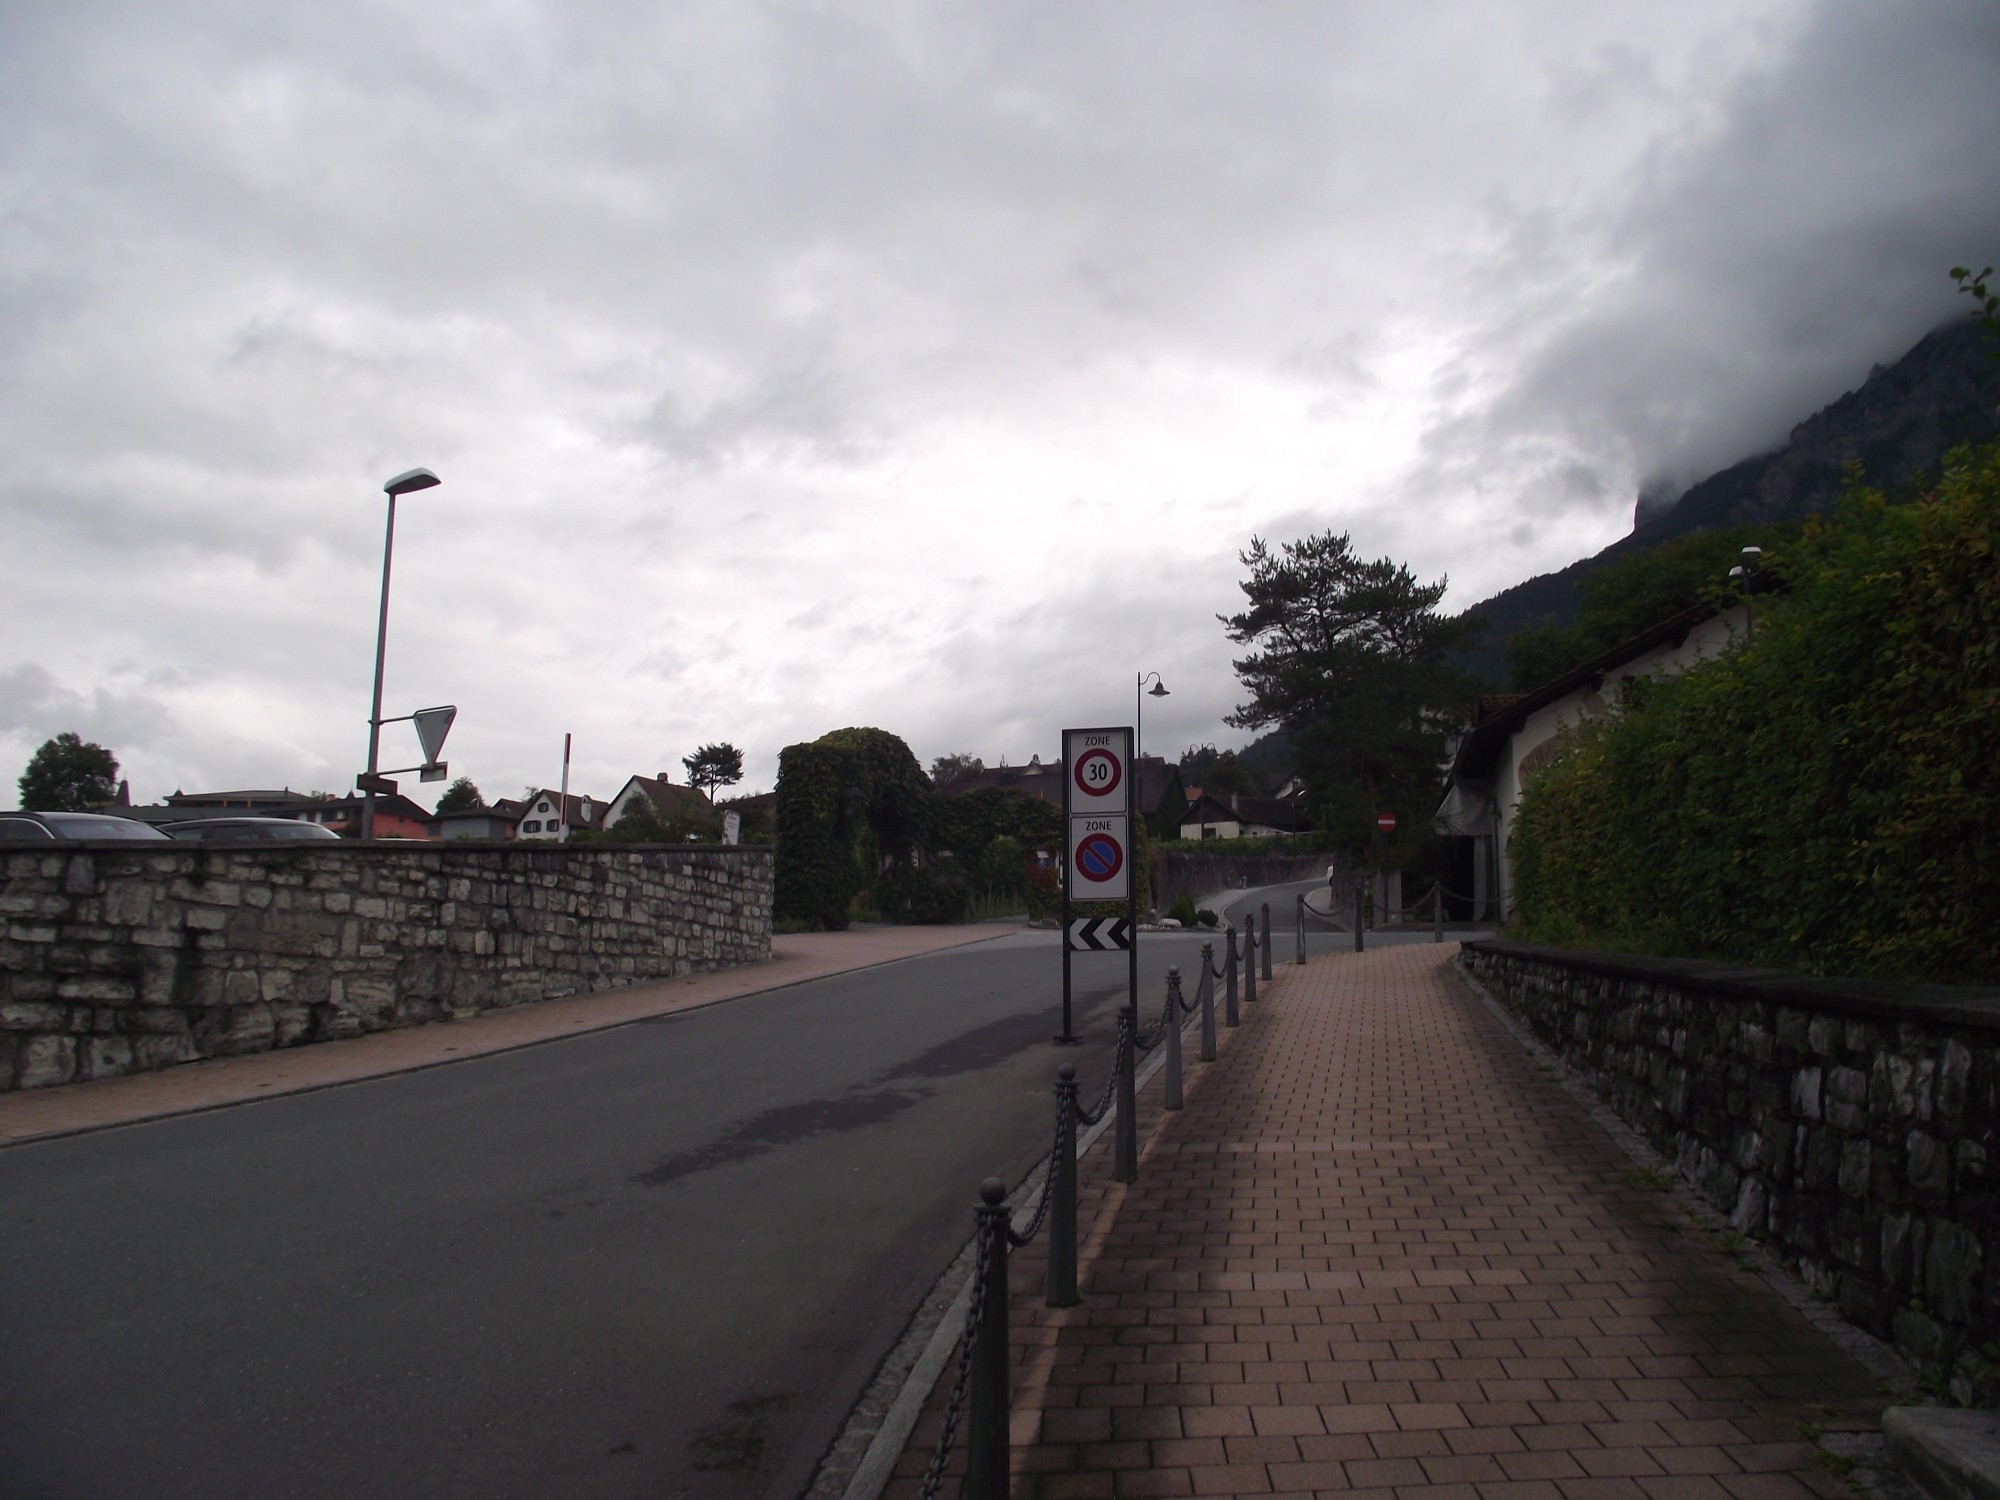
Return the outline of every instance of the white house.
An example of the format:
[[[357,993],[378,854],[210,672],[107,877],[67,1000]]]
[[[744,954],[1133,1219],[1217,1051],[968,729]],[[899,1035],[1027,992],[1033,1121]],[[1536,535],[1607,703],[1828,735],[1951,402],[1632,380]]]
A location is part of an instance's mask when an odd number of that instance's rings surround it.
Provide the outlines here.
[[[1677,675],[1701,660],[1719,655],[1749,627],[1749,606],[1740,604],[1720,612],[1707,605],[1696,606],[1659,623],[1639,636],[1529,693],[1482,696],[1479,720],[1457,745],[1445,799],[1433,821],[1439,832],[1471,840],[1468,860],[1474,920],[1511,917],[1514,901],[1509,840],[1521,792],[1538,771],[1560,755],[1582,722],[1607,715],[1619,705],[1631,681]]]
[[[528,797],[516,828],[515,838],[525,841],[558,841],[567,839],[570,830],[579,828],[594,829],[602,827],[605,804],[587,795],[572,794],[565,798],[556,791],[544,788]]]
[[[715,810],[709,799],[697,788],[672,783],[667,772],[662,771],[655,779],[634,775],[605,807],[601,827],[614,828],[636,800],[650,801],[658,817],[664,822],[679,817],[711,817]]]

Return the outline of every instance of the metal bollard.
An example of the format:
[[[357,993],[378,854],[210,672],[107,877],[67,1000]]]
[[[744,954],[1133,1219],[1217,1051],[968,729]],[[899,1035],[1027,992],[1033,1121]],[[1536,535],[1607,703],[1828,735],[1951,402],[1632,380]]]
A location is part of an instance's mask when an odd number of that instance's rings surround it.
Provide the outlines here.
[[[1257,1001],[1259,937],[1256,916],[1250,915],[1245,918],[1244,978],[1243,997],[1247,1004]]]
[[[1272,962],[1272,942],[1273,930],[1269,903],[1262,904],[1262,920],[1263,944],[1261,952],[1261,976],[1264,981],[1270,981],[1273,977]]]
[[[1006,1500],[1009,1489],[1009,1403],[1007,1275],[1009,1214],[1003,1203],[1007,1188],[999,1178],[987,1178],[979,1189],[981,1204],[976,1213],[980,1235],[990,1236],[985,1278],[982,1317],[973,1336],[975,1341],[971,1364],[967,1420],[967,1473],[962,1493],[966,1500]]]
[[[1299,894],[1296,899],[1296,920],[1295,924],[1296,944],[1296,965],[1303,966],[1306,962],[1305,920],[1307,908],[1305,894]]]
[[[1165,1074],[1163,1109],[1176,1111],[1183,1108],[1182,1014],[1181,980],[1179,968],[1170,966],[1167,977],[1167,1025]]]
[[[1435,883],[1433,889],[1433,943],[1441,943],[1443,939],[1442,900],[1442,883]]]
[[[1364,898],[1362,885],[1357,881],[1354,892],[1354,952],[1359,953],[1364,951]]]
[[[1118,1182],[1131,1183],[1137,1180],[1136,1090],[1135,1080],[1138,1024],[1136,1006],[1129,1005],[1120,1009],[1120,1025],[1125,1035],[1120,1049],[1116,1084],[1117,1106],[1114,1177]]]
[[[1199,996],[1201,1011],[1201,1042],[1200,1061],[1213,1062],[1217,1055],[1217,1043],[1214,1001],[1213,970],[1213,943],[1204,943],[1202,950],[1204,977]]]
[[[1045,1305],[1052,1307],[1077,1306],[1078,1218],[1076,1155],[1076,1118],[1078,1091],[1075,1065],[1065,1063],[1059,1068],[1056,1086],[1058,1121],[1051,1168],[1054,1178],[1051,1194]]]
[[[1227,931],[1227,940],[1225,966],[1226,970],[1226,1025],[1232,1029],[1240,1024],[1238,1004],[1238,960],[1235,929],[1231,926]]]

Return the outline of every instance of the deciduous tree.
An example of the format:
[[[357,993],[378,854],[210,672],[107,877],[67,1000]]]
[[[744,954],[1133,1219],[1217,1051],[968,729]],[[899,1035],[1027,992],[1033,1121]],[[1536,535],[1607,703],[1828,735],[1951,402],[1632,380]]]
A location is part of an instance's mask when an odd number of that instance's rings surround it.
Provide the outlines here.
[[[111,803],[117,795],[119,763],[109,750],[93,742],[83,741],[77,733],[65,732],[39,746],[18,781],[21,809],[31,811],[88,811]]]
[[[942,790],[963,775],[984,770],[983,759],[968,753],[952,753],[935,758],[930,768],[930,775],[934,786]]]
[[[438,801],[435,812],[441,814],[485,807],[483,797],[476,785],[469,777],[461,776],[453,781]]]

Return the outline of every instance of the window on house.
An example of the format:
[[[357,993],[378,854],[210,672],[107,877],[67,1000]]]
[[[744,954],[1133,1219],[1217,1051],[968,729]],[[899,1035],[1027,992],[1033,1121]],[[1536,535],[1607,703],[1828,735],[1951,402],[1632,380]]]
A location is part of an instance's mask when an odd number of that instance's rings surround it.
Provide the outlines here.
[[[539,820],[527,820],[521,824],[521,831],[525,833],[539,832],[541,828],[541,824]]]

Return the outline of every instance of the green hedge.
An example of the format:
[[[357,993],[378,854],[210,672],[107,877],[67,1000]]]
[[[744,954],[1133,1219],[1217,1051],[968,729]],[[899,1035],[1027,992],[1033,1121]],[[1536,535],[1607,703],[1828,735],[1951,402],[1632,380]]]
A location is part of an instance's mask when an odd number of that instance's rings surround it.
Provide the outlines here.
[[[781,751],[775,795],[776,853],[774,875],[774,920],[804,925],[808,929],[845,930],[850,902],[861,887],[845,794],[861,775],[860,757],[851,751],[822,742],[796,744]]]
[[[1523,793],[1511,846],[1522,935],[1534,940],[1629,948],[1665,955],[1732,959],[1820,973],[1989,983],[2000,977],[2000,445],[1955,452],[1935,490],[1902,503],[1863,487],[1772,562],[1789,583],[1788,597],[1759,600],[1753,639],[1675,679],[1645,684],[1622,713],[1581,733],[1572,752],[1540,773]]]

